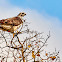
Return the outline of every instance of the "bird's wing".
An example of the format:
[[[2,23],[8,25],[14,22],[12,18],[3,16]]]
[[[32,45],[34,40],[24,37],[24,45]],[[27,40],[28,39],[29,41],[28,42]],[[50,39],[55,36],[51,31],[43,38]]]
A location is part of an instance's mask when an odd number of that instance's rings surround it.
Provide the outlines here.
[[[10,25],[17,26],[23,23],[21,19],[22,18],[17,17],[13,17],[13,18],[4,19],[0,20],[0,24]]]

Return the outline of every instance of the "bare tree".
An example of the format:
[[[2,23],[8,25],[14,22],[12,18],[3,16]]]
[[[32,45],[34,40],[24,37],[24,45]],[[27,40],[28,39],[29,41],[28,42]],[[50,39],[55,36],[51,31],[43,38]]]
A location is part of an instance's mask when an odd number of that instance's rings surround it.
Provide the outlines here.
[[[44,47],[47,46],[47,41],[50,37],[50,30],[46,38],[43,37],[44,32],[43,34],[43,32],[39,33],[40,32],[30,30],[28,27],[28,23],[24,20],[24,22],[22,26],[20,27],[16,33],[9,33],[11,32],[2,31],[1,29],[0,34],[0,62],[54,62],[52,61],[56,62],[60,62],[60,58],[58,54],[59,54],[59,50],[58,53],[55,48],[55,52],[52,53],[48,52],[50,53],[45,52],[45,56],[43,58],[42,53],[43,51],[44,53]],[[13,36],[11,35],[13,34]]]

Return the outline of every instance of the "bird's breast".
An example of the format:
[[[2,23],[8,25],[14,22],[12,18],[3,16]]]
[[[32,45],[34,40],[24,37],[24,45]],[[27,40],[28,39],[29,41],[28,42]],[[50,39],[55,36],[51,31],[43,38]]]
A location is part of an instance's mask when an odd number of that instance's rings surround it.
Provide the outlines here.
[[[18,29],[22,24],[21,24],[17,26],[13,26],[14,31]]]

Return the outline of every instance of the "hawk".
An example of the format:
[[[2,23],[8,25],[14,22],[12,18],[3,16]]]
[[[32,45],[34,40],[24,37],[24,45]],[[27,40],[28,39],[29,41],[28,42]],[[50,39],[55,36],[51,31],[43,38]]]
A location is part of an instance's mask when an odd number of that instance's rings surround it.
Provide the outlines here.
[[[23,12],[21,13],[20,13],[15,17],[4,19],[0,20],[0,29],[4,31],[8,31],[9,32],[14,33],[14,31],[18,29],[23,23],[22,16],[23,18],[26,14]]]

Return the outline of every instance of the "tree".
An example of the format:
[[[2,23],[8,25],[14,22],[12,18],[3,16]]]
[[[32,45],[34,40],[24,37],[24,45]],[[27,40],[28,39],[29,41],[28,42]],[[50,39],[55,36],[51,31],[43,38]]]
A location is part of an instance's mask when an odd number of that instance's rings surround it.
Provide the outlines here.
[[[18,30],[15,34],[14,32],[12,37],[12,33],[9,32],[9,33],[5,31],[2,31],[1,29],[0,34],[0,61],[3,62],[33,62],[31,61],[36,62],[60,62],[60,58],[58,54],[59,54],[59,50],[58,53],[55,48],[55,52],[52,53],[48,52],[48,53],[45,51],[45,54],[43,53],[44,54],[44,58],[42,54],[43,51],[44,53],[44,47],[47,46],[47,41],[50,37],[50,30],[49,33],[45,39],[43,36],[44,33],[42,32],[40,33],[36,31],[31,30],[28,28],[28,24],[24,19],[24,22],[22,26],[21,26],[19,30],[18,28]]]

